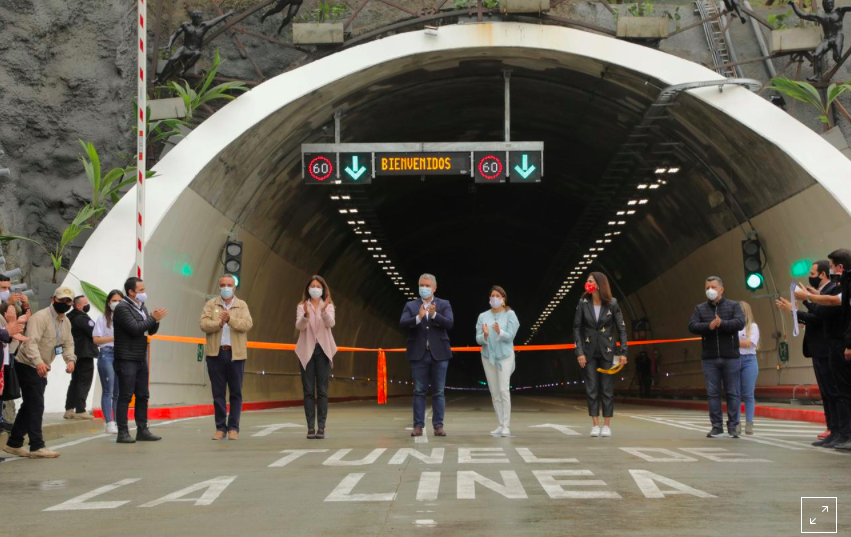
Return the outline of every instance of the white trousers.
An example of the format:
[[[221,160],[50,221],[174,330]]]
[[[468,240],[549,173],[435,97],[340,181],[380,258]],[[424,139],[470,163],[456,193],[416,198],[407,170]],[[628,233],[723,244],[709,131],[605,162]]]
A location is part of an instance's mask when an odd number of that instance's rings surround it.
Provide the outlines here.
[[[482,357],[482,361],[498,422],[499,426],[510,427],[511,408],[510,393],[509,387],[510,385],[510,378],[514,368],[515,357],[513,353],[511,356],[498,362],[502,365],[502,370],[491,364],[487,358]]]

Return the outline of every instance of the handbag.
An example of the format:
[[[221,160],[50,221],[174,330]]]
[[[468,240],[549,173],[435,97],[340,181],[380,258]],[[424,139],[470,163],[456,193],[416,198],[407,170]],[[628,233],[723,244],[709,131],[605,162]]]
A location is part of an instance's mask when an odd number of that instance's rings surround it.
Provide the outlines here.
[[[22,397],[21,389],[15,370],[13,359],[10,364],[3,366],[3,373],[4,385],[0,401],[11,401]]]

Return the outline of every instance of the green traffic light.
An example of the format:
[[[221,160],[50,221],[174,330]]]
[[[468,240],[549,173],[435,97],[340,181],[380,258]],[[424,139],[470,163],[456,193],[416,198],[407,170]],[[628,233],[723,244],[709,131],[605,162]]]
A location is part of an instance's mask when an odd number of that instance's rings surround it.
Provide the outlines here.
[[[792,264],[791,269],[791,275],[796,278],[800,278],[808,275],[812,262],[810,259],[801,259]]]
[[[754,290],[762,287],[764,279],[762,275],[758,273],[752,273],[747,277],[746,281],[746,285],[749,289]]]

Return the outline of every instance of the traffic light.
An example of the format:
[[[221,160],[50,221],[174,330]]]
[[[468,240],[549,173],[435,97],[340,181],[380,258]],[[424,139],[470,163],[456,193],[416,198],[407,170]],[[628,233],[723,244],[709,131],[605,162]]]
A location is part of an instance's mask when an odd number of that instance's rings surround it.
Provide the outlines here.
[[[227,241],[225,247],[225,260],[224,264],[226,273],[233,275],[235,279],[236,287],[239,287],[241,276],[240,276],[242,265],[243,243],[238,241]]]
[[[761,255],[762,248],[758,239],[742,240],[742,248],[743,262],[745,274],[745,281],[746,287],[750,290],[762,289],[764,285],[764,277],[762,272],[763,266]]]

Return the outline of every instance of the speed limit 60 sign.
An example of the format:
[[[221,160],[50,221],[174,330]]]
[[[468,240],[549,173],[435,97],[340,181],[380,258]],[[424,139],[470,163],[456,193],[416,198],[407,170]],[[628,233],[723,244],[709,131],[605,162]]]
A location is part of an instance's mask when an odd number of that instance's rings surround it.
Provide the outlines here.
[[[475,183],[502,183],[506,182],[505,151],[484,152],[476,151],[474,155],[473,163]]]
[[[336,182],[338,178],[337,165],[337,153],[305,153],[302,155],[303,161],[303,167],[305,183],[310,184],[332,184]]]

